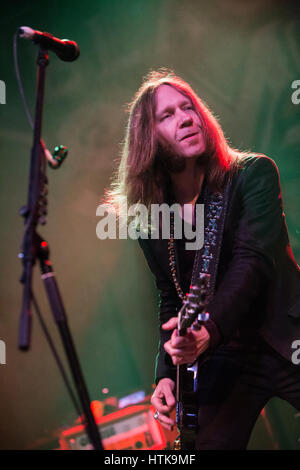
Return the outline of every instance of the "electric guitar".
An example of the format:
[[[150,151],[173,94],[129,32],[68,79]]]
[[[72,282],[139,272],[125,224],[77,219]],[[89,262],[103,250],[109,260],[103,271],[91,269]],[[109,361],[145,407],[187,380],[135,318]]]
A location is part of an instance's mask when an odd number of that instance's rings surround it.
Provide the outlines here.
[[[194,450],[195,439],[198,427],[198,409],[196,397],[198,373],[198,362],[197,360],[192,364],[177,365],[176,396],[176,421],[179,435],[174,444],[174,450]],[[191,327],[196,330],[200,330],[203,323],[209,318],[209,314],[205,312],[205,306],[206,308],[210,274],[200,273],[199,278],[194,285],[191,285],[190,290],[186,298],[178,315],[178,335],[183,336],[186,332],[187,328]]]

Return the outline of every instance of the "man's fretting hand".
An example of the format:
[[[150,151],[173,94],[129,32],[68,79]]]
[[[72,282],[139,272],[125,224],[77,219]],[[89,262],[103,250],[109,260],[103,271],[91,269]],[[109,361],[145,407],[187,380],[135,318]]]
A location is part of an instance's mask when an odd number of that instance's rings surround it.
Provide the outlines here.
[[[206,328],[203,325],[200,330],[193,330],[192,328],[188,328],[186,334],[183,336],[179,336],[177,328],[178,321],[178,317],[172,317],[169,321],[162,325],[162,329],[167,330],[174,330],[170,339],[164,345],[164,350],[170,355],[174,365],[191,364],[197,359],[199,355],[205,352],[209,346],[210,336]]]

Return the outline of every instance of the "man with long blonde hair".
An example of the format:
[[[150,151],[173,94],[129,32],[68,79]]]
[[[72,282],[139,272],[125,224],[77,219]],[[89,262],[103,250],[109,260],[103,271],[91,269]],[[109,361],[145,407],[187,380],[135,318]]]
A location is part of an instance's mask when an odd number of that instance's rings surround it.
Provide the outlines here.
[[[300,370],[293,346],[300,337],[300,270],[295,261],[291,250],[283,211],[278,171],[274,161],[265,156],[239,151],[230,146],[215,116],[187,83],[170,71],[161,70],[148,75],[132,101],[121,161],[115,181],[106,198],[122,218],[124,205],[142,204],[148,208],[155,204],[179,204],[182,222],[195,228],[197,204],[204,204],[204,212],[209,215],[213,201],[222,200],[223,225],[212,224],[211,215],[208,216],[204,245],[197,250],[186,250],[184,237],[171,242],[160,237],[143,236],[138,239],[156,281],[160,297],[160,344],[156,367],[156,388],[151,400],[157,411],[155,416],[162,425],[170,429],[175,424],[170,414],[175,405],[176,366],[198,362],[198,430],[195,449],[245,449],[257,417],[269,399],[277,394],[300,410]],[[209,262],[215,271],[214,291],[207,308],[210,316],[200,330],[189,328],[184,336],[177,335],[177,315],[193,278],[200,266],[208,268]],[[219,255],[215,250],[219,245]]]

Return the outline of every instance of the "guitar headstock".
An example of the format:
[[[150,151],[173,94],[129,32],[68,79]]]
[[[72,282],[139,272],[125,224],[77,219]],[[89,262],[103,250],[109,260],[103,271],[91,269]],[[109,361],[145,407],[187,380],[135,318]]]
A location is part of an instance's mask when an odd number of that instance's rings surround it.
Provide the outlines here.
[[[198,278],[194,284],[190,286],[190,290],[184,303],[178,315],[178,329],[179,335],[185,335],[186,329],[192,325],[194,329],[199,329],[202,322],[208,320],[209,314],[205,310],[207,303],[208,296],[210,275],[205,273],[200,273]]]

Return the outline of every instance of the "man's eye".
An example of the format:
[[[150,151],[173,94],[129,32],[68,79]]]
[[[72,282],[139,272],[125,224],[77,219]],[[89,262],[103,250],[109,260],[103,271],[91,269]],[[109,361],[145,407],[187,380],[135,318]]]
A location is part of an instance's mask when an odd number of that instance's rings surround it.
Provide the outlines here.
[[[162,119],[162,121],[171,116],[171,114],[164,114],[166,115],[162,116],[161,121]]]

